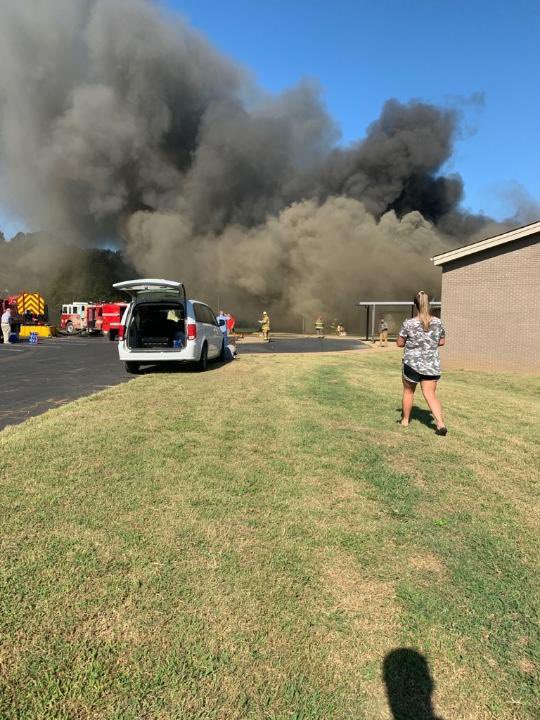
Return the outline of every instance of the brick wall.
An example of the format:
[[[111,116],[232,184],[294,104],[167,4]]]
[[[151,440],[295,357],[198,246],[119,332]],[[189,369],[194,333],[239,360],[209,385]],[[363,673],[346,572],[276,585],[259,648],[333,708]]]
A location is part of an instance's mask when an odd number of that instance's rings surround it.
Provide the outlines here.
[[[540,373],[540,233],[532,236],[451,262],[443,266],[442,287],[442,319],[447,332],[447,344],[441,350],[442,368]]]

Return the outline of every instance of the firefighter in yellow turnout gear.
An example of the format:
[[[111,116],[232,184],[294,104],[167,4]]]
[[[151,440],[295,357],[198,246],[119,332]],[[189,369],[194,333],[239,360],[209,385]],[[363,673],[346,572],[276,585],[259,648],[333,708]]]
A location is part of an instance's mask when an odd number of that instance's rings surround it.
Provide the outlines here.
[[[324,333],[324,323],[321,317],[319,316],[315,322],[315,326],[316,332],[317,337],[322,337]]]
[[[263,337],[267,342],[269,341],[270,325],[270,318],[267,312],[265,310],[262,315],[262,319],[258,320]]]

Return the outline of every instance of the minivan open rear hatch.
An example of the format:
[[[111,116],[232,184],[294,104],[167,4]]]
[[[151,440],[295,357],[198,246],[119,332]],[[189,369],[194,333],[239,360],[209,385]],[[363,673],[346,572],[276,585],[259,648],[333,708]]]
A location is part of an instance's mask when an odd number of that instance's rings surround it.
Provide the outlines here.
[[[133,300],[147,299],[151,300],[156,297],[166,298],[167,297],[175,301],[185,303],[186,298],[185,287],[182,283],[176,281],[161,279],[143,278],[115,283],[113,287],[130,295]]]
[[[179,282],[161,279],[148,279],[144,278],[116,283],[113,287],[130,295],[133,300],[125,320],[124,341],[127,348],[133,351],[180,351],[186,346],[186,298],[184,285]]]

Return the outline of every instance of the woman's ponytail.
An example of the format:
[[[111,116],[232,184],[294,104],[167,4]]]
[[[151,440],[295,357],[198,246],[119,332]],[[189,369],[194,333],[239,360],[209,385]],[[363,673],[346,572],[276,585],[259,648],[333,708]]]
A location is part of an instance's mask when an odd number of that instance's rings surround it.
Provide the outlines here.
[[[414,298],[414,304],[418,312],[418,316],[422,324],[424,330],[426,333],[429,329],[431,318],[430,310],[430,306],[428,296],[424,291],[419,291]]]

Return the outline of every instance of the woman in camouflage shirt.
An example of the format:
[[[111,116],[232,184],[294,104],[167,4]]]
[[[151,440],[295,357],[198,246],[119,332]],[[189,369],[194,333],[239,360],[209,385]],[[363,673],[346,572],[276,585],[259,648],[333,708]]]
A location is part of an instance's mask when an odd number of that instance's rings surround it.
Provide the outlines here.
[[[401,425],[405,427],[409,425],[415,391],[418,383],[420,383],[423,394],[436,422],[436,433],[440,435],[447,435],[447,430],[444,421],[440,402],[436,396],[437,383],[440,378],[440,363],[438,347],[445,344],[445,331],[441,320],[431,315],[428,297],[424,291],[419,291],[413,300],[418,314],[413,318],[406,320],[401,327],[397,342],[398,347],[404,347],[403,364],[403,393]]]

